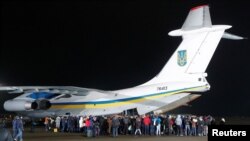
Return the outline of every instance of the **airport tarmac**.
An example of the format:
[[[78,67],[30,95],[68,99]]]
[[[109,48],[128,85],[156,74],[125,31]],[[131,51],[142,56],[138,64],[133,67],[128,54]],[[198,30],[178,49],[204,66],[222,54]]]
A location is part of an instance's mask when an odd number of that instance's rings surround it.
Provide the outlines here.
[[[111,140],[117,141],[115,140],[124,141],[129,141],[127,140],[134,141],[167,141],[207,141],[207,137],[197,137],[187,136],[189,137],[183,136],[139,136],[135,136],[127,135],[129,136],[121,135],[119,136],[114,138],[109,136],[101,136],[93,138],[94,137],[90,138],[84,136],[80,133],[62,133],[46,132],[39,129],[37,130],[33,133],[29,132],[29,130],[28,128],[26,132],[25,130],[23,137],[24,141],[42,141],[46,140],[51,141],[113,141]]]

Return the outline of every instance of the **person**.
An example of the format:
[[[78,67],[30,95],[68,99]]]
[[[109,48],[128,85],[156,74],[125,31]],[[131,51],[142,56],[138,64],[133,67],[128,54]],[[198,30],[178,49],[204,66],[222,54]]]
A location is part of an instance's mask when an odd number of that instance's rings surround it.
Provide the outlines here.
[[[108,128],[107,132],[110,136],[111,135],[112,121],[111,117],[109,117],[107,118]]]
[[[79,123],[79,128],[80,132],[84,130],[83,129],[84,120],[82,116],[80,116]]]
[[[114,116],[112,120],[112,131],[113,135],[112,133],[113,137],[117,137],[118,135],[118,129],[120,125],[120,120],[119,122],[118,116]]]
[[[18,131],[17,130],[16,125],[17,119],[20,117],[16,116],[12,121],[12,132],[13,132],[12,136],[15,137],[16,137]]]
[[[160,136],[161,134],[161,120],[159,116],[157,116],[156,119],[156,136]]]
[[[48,132],[49,130],[49,124],[50,120],[49,122],[49,117],[45,117],[45,122],[44,120],[45,127],[45,131]]]
[[[89,116],[88,116],[85,121],[86,127],[86,133],[87,137],[92,137],[92,133],[91,120]]]
[[[188,116],[186,116],[184,122],[185,120],[185,134],[186,136],[191,135],[190,128],[191,130],[190,126],[191,122],[191,118]]]
[[[202,116],[200,116],[198,120],[197,125],[198,129],[197,127],[198,131],[198,136],[202,136],[204,132],[203,130],[204,126],[204,121]]]
[[[196,117],[192,117],[191,124],[191,132],[193,136],[196,136],[197,129],[196,126],[198,121]]]
[[[125,116],[123,119],[124,126],[123,131],[124,135],[127,135],[128,133],[128,129],[130,121],[128,117],[129,116]]]
[[[23,123],[21,118],[17,117],[17,119],[15,123],[17,125],[15,125],[17,132],[17,134],[14,138],[15,141],[23,141],[22,135],[23,137],[23,132],[24,128],[23,127]]]
[[[141,136],[142,133],[141,132],[141,118],[138,116],[136,119],[136,126],[135,135],[137,135],[137,130]]]
[[[61,117],[57,116],[56,119],[55,123],[56,121],[56,127],[59,131],[60,127]]]
[[[96,118],[98,117],[94,117],[93,120],[93,128],[94,134],[93,132],[94,137],[101,135],[100,134],[100,124],[98,119]]]
[[[168,124],[169,122],[168,126],[169,132],[168,130],[170,136],[170,134],[175,134],[175,132],[173,128],[174,124],[174,120],[172,116],[170,114],[168,118]]]
[[[181,136],[182,132],[181,134],[181,130],[182,122],[181,115],[178,115],[175,121],[177,128],[177,136]]]
[[[145,126],[144,130],[144,134],[147,135],[149,135],[149,129],[151,121],[150,117],[148,116],[150,115],[147,115],[145,116],[143,121]]]

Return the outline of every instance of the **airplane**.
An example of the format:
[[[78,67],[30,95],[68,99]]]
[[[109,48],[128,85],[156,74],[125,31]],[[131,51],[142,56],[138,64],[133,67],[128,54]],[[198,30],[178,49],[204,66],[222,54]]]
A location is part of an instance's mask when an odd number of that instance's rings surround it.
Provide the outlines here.
[[[193,100],[194,100],[201,96],[199,93],[210,90],[210,85],[206,79],[207,76],[206,69],[216,49],[221,38],[236,40],[240,40],[245,38],[239,36],[227,33],[224,31],[232,27],[229,25],[212,25],[209,9],[209,5],[201,5],[191,9],[183,25],[180,29],[174,30],[168,33],[171,36],[182,36],[182,42],[174,52],[161,71],[153,78],[143,84],[130,88],[109,91],[71,86],[6,86],[0,87],[0,90],[8,91],[10,95],[20,94],[16,97],[4,102],[4,109],[7,111],[15,112],[22,115],[30,117],[58,116],[67,114],[78,115],[86,116],[90,115],[94,116],[109,115],[116,114],[135,109],[139,115],[141,115],[152,112],[160,114],[186,104]]]

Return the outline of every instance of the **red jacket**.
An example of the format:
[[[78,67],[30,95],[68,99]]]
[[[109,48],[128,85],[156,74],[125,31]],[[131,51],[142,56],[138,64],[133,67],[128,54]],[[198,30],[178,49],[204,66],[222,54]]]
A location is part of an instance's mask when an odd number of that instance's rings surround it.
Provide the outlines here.
[[[150,119],[148,116],[146,116],[143,121],[145,126],[151,125],[150,124],[151,120]]]
[[[85,121],[86,127],[90,127],[90,120],[88,119]]]

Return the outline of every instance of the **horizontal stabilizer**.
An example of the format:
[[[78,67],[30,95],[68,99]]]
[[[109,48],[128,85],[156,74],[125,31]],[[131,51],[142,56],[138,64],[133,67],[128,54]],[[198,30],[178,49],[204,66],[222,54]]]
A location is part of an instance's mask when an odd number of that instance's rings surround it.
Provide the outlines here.
[[[234,40],[238,40],[247,39],[247,38],[236,35],[225,32],[224,33],[222,37],[222,38]]]

